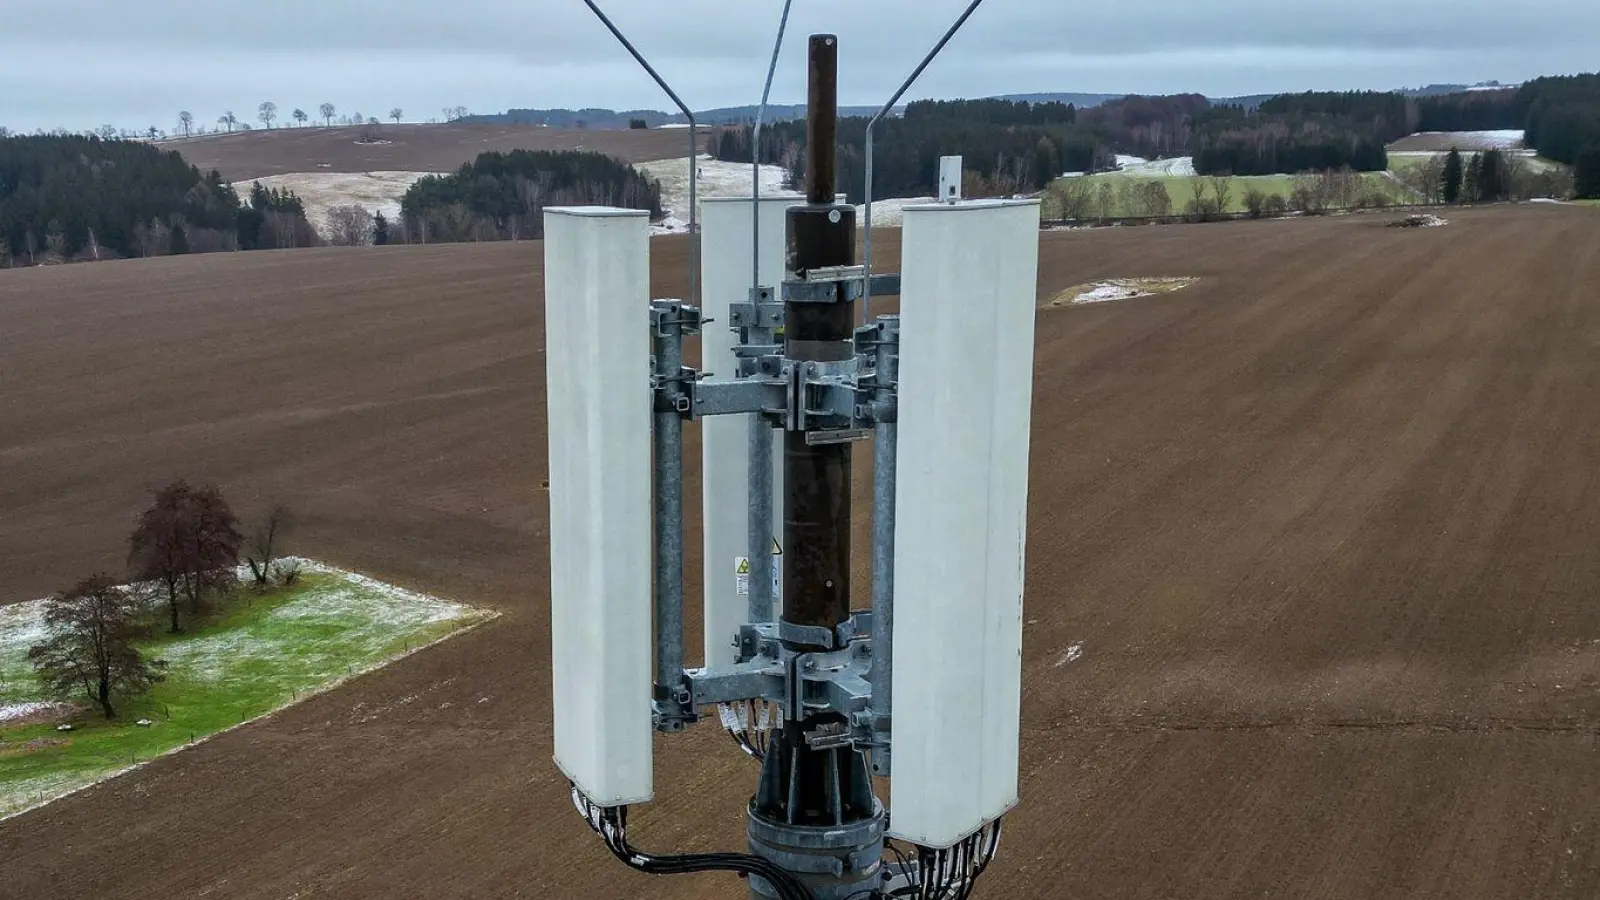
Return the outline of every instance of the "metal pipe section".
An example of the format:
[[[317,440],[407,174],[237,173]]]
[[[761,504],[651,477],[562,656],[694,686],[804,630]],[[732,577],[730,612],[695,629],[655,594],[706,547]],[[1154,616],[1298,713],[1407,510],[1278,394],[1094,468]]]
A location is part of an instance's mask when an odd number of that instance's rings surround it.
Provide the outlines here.
[[[897,414],[895,396],[898,378],[899,316],[879,317],[875,361],[875,410],[878,417],[874,438],[874,451],[872,629],[873,633],[871,670],[873,730],[876,743],[871,758],[873,775],[888,776],[891,771],[889,732],[892,727],[893,672],[894,557],[897,445]]]
[[[690,109],[640,52],[603,12],[594,0],[583,0],[602,23],[662,89],[685,116],[689,124],[690,152],[688,158],[690,185],[689,229],[691,237],[688,299],[692,303],[699,303],[699,242],[697,192],[698,167],[697,163],[698,147],[698,125],[696,117]]]
[[[850,577],[851,444],[813,442],[814,431],[785,431],[785,484],[783,588],[783,621],[789,625],[831,630],[849,618]],[[809,77],[807,183],[808,204],[788,210],[790,278],[804,278],[812,269],[852,265],[855,257],[854,208],[834,205],[838,42],[834,35],[813,35],[809,47]],[[838,294],[830,303],[813,299],[785,302],[785,356],[802,371],[809,362],[835,362],[853,359],[853,302],[847,301],[842,284],[835,284]],[[815,648],[814,640],[801,644]]]
[[[773,448],[773,428],[763,415],[750,416],[748,447],[750,459],[748,471],[749,537],[748,555],[750,574],[748,609],[751,623],[775,621],[772,592],[772,569],[774,562],[767,543],[771,535],[774,485]],[[761,254],[760,143],[765,114],[793,0],[785,1],[753,130],[752,151],[752,293],[761,286],[760,258]],[[770,343],[773,339],[772,330],[767,328],[747,329],[746,343]]]
[[[682,477],[682,418],[658,391],[653,424],[655,565],[654,574],[656,657],[654,696],[660,710],[675,713],[661,718],[657,727],[665,731],[680,731],[685,725],[676,715],[675,699],[683,678],[684,563]],[[658,384],[665,385],[682,376],[682,303],[659,303],[653,333],[653,374]]]
[[[872,272],[872,214],[874,163],[874,137],[876,125],[884,118],[966,22],[984,0],[971,0],[968,6],[883,107],[870,119],[866,129],[865,146],[865,221],[863,262],[864,266],[862,323],[866,324],[871,317],[870,279]]]
[[[769,548],[773,527],[773,489],[775,474],[773,459],[773,427],[762,415],[750,417],[748,482],[749,486],[748,517],[749,542],[747,553],[750,569],[748,613],[750,623],[775,622],[772,573],[775,562]]]
[[[809,42],[807,140],[807,201],[814,205],[831,204],[834,200],[837,121],[837,103],[838,49],[837,38],[832,35],[812,35]]]
[[[835,443],[808,422],[792,423],[785,432],[784,589],[779,634],[787,648],[801,655],[790,656],[783,727],[767,747],[760,784],[749,808],[748,838],[752,852],[792,872],[816,900],[850,900],[876,893],[882,871],[884,810],[874,797],[864,756],[852,745],[812,740],[849,726],[841,713],[809,710],[801,703],[807,652],[833,647],[835,627],[849,618],[851,443]],[[807,160],[809,204],[788,209],[788,281],[807,282],[816,269],[851,264],[854,259],[854,208],[834,202],[834,177],[837,100],[837,39],[830,34],[811,37]],[[853,306],[843,282],[818,279],[785,300],[785,357],[798,392],[789,398],[797,416],[805,410],[805,372],[816,364],[854,358]],[[750,878],[751,897],[769,900],[777,893],[759,877]]]

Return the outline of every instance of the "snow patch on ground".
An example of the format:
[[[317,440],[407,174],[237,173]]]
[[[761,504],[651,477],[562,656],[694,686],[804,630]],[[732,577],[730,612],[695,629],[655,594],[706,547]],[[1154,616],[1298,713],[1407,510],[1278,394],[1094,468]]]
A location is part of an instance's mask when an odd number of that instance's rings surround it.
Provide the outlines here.
[[[47,600],[40,599],[27,602],[4,606],[0,606],[0,647],[29,646],[41,642],[48,635],[44,622],[44,611]]]
[[[661,184],[664,218],[650,227],[653,234],[687,233],[688,229],[690,173],[687,158],[681,157],[635,164],[634,168]],[[699,198],[751,196],[752,191],[752,168],[749,164],[724,162],[707,155],[697,157],[699,175],[697,189]],[[789,192],[783,190],[786,173],[782,166],[763,165],[760,172],[762,197],[779,196]]]
[[[241,199],[247,203],[253,184],[258,181],[267,189],[290,189],[305,202],[307,220],[320,232],[326,232],[326,214],[335,207],[352,205],[359,206],[374,214],[381,213],[393,222],[400,216],[402,198],[410,187],[424,176],[442,173],[400,171],[375,171],[360,173],[337,173],[321,172],[274,175],[232,184]]]
[[[1401,139],[1400,144],[1446,151],[1454,147],[1464,152],[1494,149],[1507,150],[1519,150],[1525,147],[1525,132],[1521,130],[1482,130],[1475,131],[1441,132],[1436,131],[1420,132]],[[1407,147],[1390,153],[1410,153]]]
[[[1113,174],[1141,177],[1191,177],[1197,174],[1191,156],[1152,160],[1129,156],[1117,156],[1119,170]]]
[[[1149,178],[1162,177],[1192,177],[1196,175],[1192,157],[1178,157],[1153,160],[1130,155],[1118,154],[1113,157],[1117,168],[1103,173],[1094,173],[1115,176],[1125,176]],[[1077,171],[1062,173],[1061,178],[1075,178],[1084,177],[1092,173]]]
[[[656,235],[688,233],[688,214],[689,173],[686,158],[675,158],[635,164],[635,168],[661,184],[664,217],[651,225],[651,233]],[[703,154],[698,160],[699,173],[698,194],[700,199],[722,197],[749,197],[751,193],[751,165],[723,162]],[[901,227],[905,206],[936,202],[934,197],[874,199],[873,227]],[[781,166],[763,165],[761,169],[761,193],[763,197],[789,196],[799,199],[802,195],[783,187],[788,174]],[[865,223],[865,205],[857,207],[858,226]]]
[[[1388,227],[1399,228],[1424,228],[1441,227],[1448,224],[1448,220],[1429,214],[1412,215],[1390,223]]]
[[[1076,304],[1085,304],[1137,298],[1151,295],[1150,293],[1134,286],[1116,283],[1102,283],[1094,286],[1091,290],[1079,294],[1071,301]]]
[[[303,661],[311,658],[317,678],[330,678],[349,673],[342,654],[355,644],[366,654],[378,654],[398,633],[475,614],[471,608],[308,560],[297,560],[303,574],[334,575],[332,583],[307,592],[270,612],[267,620],[291,620],[300,625],[323,626],[338,634],[342,653],[320,654],[303,644],[287,646],[237,630],[184,641],[166,648],[163,658],[197,678],[213,680],[224,676],[232,662],[244,655],[254,660],[288,657]]]
[[[1197,278],[1118,278],[1076,286],[1060,293],[1048,304],[1053,307],[1091,304],[1140,298],[1175,292],[1196,283]]]
[[[910,198],[874,199],[872,211],[872,223],[874,227],[884,227],[897,228],[903,225],[904,211],[907,206],[936,203],[938,198],[930,197]],[[858,227],[866,222],[865,205],[856,207]]]
[[[1518,129],[1512,130],[1493,130],[1450,132],[1420,132],[1427,135],[1448,135],[1458,138],[1464,142],[1469,142],[1472,146],[1487,149],[1517,149],[1523,147],[1525,140],[1525,131]]]
[[[51,701],[30,701],[18,703],[0,705],[0,723],[12,721],[51,711],[68,709],[65,704]]]
[[[1060,656],[1055,664],[1057,668],[1076,661],[1082,657],[1083,653],[1083,643],[1077,643],[1068,647]]]

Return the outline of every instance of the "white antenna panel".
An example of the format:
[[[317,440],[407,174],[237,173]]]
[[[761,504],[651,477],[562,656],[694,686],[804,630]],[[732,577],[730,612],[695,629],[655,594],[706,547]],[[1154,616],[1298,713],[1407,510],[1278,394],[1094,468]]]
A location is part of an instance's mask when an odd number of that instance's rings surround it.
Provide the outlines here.
[[[545,215],[545,304],[550,491],[551,613],[555,763],[593,802],[607,806],[644,802],[652,797],[652,521],[648,215],[643,211],[595,207],[547,208]]]
[[[740,574],[740,561],[748,558],[749,434],[751,415],[710,416],[701,420],[703,488],[703,629],[706,666],[731,665],[736,659],[734,642],[740,627],[748,622],[749,574]],[[739,338],[730,328],[729,303],[746,303],[752,282],[752,200],[748,197],[705,199],[701,207],[703,294],[706,299],[705,317],[716,320],[701,330],[702,368],[723,382],[735,378],[737,361],[732,350]],[[785,275],[786,239],[786,210],[805,199],[794,194],[760,199],[760,284],[778,289]],[[773,537],[782,535],[783,466],[781,433],[775,433],[773,448]],[[773,590],[774,610],[779,609],[779,591]],[[774,572],[781,570],[781,561],[773,559]]]
[[[1037,201],[974,201],[914,206],[905,209],[903,243],[893,644],[891,835],[923,846],[950,847],[1017,804],[1024,557],[1040,208]]]

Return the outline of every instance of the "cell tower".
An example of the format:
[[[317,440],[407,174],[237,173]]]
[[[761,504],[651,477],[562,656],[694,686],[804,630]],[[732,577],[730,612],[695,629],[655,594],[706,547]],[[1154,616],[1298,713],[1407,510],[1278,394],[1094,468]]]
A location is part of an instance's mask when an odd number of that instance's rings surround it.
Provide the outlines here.
[[[547,210],[545,224],[555,762],[570,781],[578,810],[622,863],[651,874],[729,871],[748,877],[752,897],[778,900],[966,897],[998,848],[1002,816],[1017,803],[1023,569],[1039,212],[1037,200],[961,201],[959,160],[941,165],[940,200],[904,210],[902,275],[880,275],[856,261],[856,211],[834,194],[838,39],[810,37],[806,196],[707,201],[701,240],[704,297],[718,324],[689,301],[649,299],[649,225],[645,211],[590,207]],[[628,808],[653,799],[652,732],[675,733],[707,718],[716,720],[760,766],[746,811],[749,852],[664,855],[645,852],[629,842]],[[684,668],[683,425],[701,422],[705,483],[704,666]],[[850,521],[853,447],[866,439],[874,441],[871,609],[852,609]],[[684,338],[701,334],[704,372],[683,365]],[[872,296],[900,295],[902,315],[869,316]],[[888,110],[966,18],[965,14],[883,110]],[[874,794],[872,776],[890,776],[889,809]]]

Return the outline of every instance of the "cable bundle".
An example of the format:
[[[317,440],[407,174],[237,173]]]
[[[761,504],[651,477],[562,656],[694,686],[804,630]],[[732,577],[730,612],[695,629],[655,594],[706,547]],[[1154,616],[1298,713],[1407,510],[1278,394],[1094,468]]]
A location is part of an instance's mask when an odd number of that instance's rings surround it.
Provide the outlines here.
[[[917,863],[913,866],[903,851],[890,840],[885,846],[897,859],[904,871],[915,872],[913,883],[889,892],[875,891],[857,895],[878,900],[885,898],[915,898],[919,900],[966,900],[970,897],[978,878],[994,858],[1002,832],[1001,820],[997,820],[950,848],[939,849],[916,846]]]
[[[749,854],[727,853],[656,855],[641,851],[629,845],[626,838],[627,806],[601,807],[592,802],[574,785],[571,792],[575,806],[594,831],[601,836],[610,852],[629,867],[644,873],[660,875],[683,874],[712,871],[732,871],[744,877],[754,875],[763,878],[771,885],[781,900],[813,900],[810,891],[790,873],[770,861]]]
[[[774,724],[781,719],[779,706],[762,699],[756,699],[718,705],[719,716],[724,727],[747,755],[757,760],[764,760],[770,733]]]

